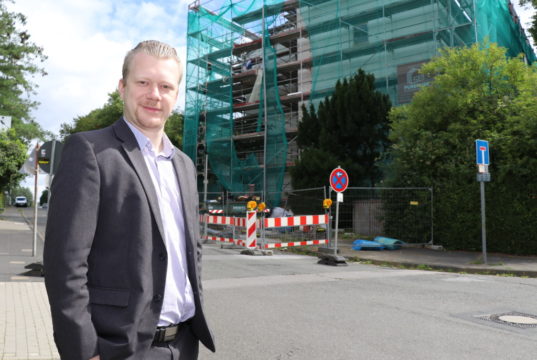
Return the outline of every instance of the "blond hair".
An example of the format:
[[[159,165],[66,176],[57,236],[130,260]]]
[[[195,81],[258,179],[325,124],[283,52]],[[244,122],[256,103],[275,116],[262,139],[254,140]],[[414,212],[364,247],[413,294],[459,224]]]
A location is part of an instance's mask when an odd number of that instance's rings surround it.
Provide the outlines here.
[[[129,71],[130,64],[132,63],[132,60],[137,53],[142,53],[153,56],[160,59],[172,59],[176,61],[178,65],[179,69],[179,79],[178,83],[180,83],[183,75],[183,69],[182,71],[181,61],[175,49],[171,46],[165,43],[155,40],[147,40],[141,42],[135,47],[127,53],[124,59],[122,71],[122,75],[123,81],[126,81]]]

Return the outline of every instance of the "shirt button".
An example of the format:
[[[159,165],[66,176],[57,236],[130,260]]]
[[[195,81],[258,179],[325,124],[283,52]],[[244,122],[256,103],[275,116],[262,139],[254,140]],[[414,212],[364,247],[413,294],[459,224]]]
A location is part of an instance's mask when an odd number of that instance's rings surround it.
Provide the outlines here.
[[[155,296],[154,294],[153,301],[154,302],[160,302],[162,299],[163,298],[161,294],[156,294]]]

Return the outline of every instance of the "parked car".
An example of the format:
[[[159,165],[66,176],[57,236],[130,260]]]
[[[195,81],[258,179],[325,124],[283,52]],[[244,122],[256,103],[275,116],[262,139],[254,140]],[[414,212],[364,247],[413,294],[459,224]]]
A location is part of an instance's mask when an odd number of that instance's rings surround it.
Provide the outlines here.
[[[24,196],[17,196],[15,199],[15,206],[18,207],[28,207],[28,202],[26,197]]]

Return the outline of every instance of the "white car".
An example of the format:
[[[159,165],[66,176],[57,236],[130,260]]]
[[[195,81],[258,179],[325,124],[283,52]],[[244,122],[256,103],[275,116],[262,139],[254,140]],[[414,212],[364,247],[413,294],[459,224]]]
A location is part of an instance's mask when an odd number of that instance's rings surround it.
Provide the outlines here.
[[[26,197],[24,196],[17,196],[15,199],[15,206],[18,207],[28,207],[28,202]]]

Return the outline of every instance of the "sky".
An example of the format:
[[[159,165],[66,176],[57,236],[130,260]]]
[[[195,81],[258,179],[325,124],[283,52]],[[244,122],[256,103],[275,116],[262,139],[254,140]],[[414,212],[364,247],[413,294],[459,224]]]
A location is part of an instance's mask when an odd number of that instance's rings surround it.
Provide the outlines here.
[[[26,28],[30,33],[32,41],[43,48],[48,58],[43,65],[48,75],[44,77],[37,77],[33,80],[38,84],[37,95],[33,98],[41,104],[33,113],[35,120],[41,124],[43,128],[58,134],[61,123],[71,123],[74,118],[84,115],[105,104],[109,94],[116,89],[120,78],[123,59],[126,53],[140,41],[150,39],[156,39],[169,43],[177,49],[182,59],[186,57],[186,20],[189,0],[161,0],[157,1],[113,0],[17,0],[9,6],[10,10],[23,13],[27,18]],[[184,108],[184,90],[178,102],[180,109]]]
[[[33,113],[34,118],[41,124],[43,128],[57,134],[62,123],[70,123],[76,118],[104,105],[110,92],[115,90],[121,74],[121,68],[124,55],[141,40],[156,39],[169,43],[177,49],[182,59],[186,59],[186,35],[188,5],[193,0],[16,0],[8,7],[13,11],[21,12],[27,16],[26,27],[35,43],[43,47],[48,60],[43,64],[48,76],[36,78],[35,82],[39,85],[35,99],[41,104]],[[517,8],[523,24],[529,23],[533,10]],[[184,109],[184,80],[178,104],[178,110]]]
[[[103,106],[108,98],[108,94],[115,90],[121,75],[121,67],[125,54],[141,40],[156,39],[169,43],[177,49],[182,59],[186,59],[186,38],[188,5],[194,0],[15,0],[14,4],[7,2],[8,10],[23,13],[27,18],[26,28],[30,34],[32,41],[43,48],[48,58],[43,65],[48,75],[44,77],[37,77],[33,80],[38,86],[36,95],[31,98],[41,104],[31,113],[36,120],[46,130],[58,134],[62,123],[71,123],[76,117],[86,115],[92,110]],[[531,8],[524,9],[516,5],[522,24],[528,25],[533,12]],[[184,107],[185,96],[183,79],[177,108],[180,112]],[[518,4],[518,0],[512,2]]]

